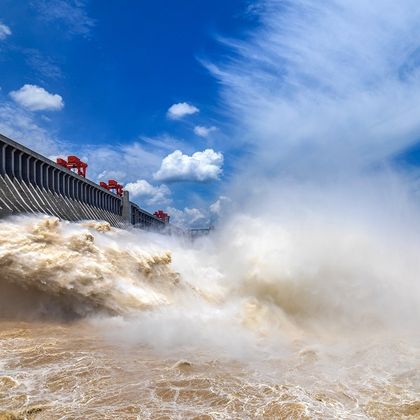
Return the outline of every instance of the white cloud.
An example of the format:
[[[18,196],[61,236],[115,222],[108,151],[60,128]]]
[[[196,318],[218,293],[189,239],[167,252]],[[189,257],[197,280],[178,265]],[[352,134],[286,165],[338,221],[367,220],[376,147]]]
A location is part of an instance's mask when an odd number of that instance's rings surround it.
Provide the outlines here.
[[[206,217],[199,209],[195,208],[189,208],[187,207],[182,210],[170,207],[167,210],[167,211],[171,218],[171,223],[178,226],[183,227],[207,227],[209,223]]]
[[[12,34],[12,32],[10,28],[6,25],[0,22],[0,40],[3,40]]]
[[[207,137],[210,133],[217,130],[218,129],[214,126],[209,127],[201,126],[195,126],[194,129],[194,133],[199,136],[203,137]]]
[[[179,119],[187,115],[191,115],[199,112],[198,108],[185,102],[174,104],[168,109],[167,114],[167,116],[172,119]]]
[[[218,180],[222,172],[223,158],[223,154],[212,149],[207,149],[201,152],[194,152],[191,156],[183,154],[180,150],[177,150],[165,157],[162,162],[160,168],[154,175],[154,179],[161,181],[194,181],[203,182],[215,180]]]
[[[147,180],[142,179],[125,185],[125,189],[130,192],[130,199],[135,199],[144,200],[147,205],[168,205],[171,201],[171,197],[170,199],[171,192],[169,188],[164,184],[157,186],[153,186]]]
[[[20,105],[32,111],[49,110],[55,111],[60,110],[64,107],[64,103],[62,97],[57,94],[52,94],[47,91],[43,88],[38,86],[29,84],[25,84],[23,87],[16,91],[10,92],[10,95],[13,100]]]

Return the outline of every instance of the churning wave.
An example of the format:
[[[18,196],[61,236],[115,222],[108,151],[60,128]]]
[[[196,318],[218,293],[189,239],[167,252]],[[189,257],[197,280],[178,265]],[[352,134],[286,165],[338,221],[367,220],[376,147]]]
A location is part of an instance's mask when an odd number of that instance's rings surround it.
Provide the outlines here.
[[[0,255],[0,265],[1,309],[2,315],[18,316],[27,314],[45,316],[83,316],[99,312],[111,314],[121,314],[168,303],[171,290],[182,287],[179,283],[179,275],[170,268],[171,253],[147,244],[138,245],[140,238],[129,232],[111,228],[107,222],[89,222],[78,224],[73,224],[46,216],[32,217],[18,216],[1,222]]]
[[[369,333],[376,331],[412,331],[420,318],[418,277],[420,270],[416,244],[407,240],[403,252],[392,243],[361,229],[318,225],[272,224],[268,229],[259,218],[239,216],[212,238],[189,244],[176,239],[136,230],[127,231],[113,228],[103,222],[70,223],[47,216],[16,216],[0,222],[0,310],[3,317],[15,318],[44,317],[61,319],[65,318],[105,316],[121,319],[137,317],[142,327],[132,334],[160,346],[170,345],[174,341],[182,345],[192,340],[205,342],[209,340],[229,342],[224,336],[263,339],[295,340],[309,335]]]

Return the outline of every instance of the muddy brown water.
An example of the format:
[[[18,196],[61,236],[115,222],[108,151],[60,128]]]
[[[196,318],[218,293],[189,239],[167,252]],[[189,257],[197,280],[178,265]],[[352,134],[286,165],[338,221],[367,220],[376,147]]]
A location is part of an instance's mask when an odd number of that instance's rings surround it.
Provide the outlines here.
[[[377,419],[420,418],[420,376],[418,366],[412,365],[414,355],[403,354],[395,372],[383,372],[381,377],[373,370],[366,375],[366,367],[353,360],[353,365],[345,366],[343,374],[330,377],[321,374],[325,369],[315,351],[300,351],[286,359],[275,359],[249,362],[230,360],[204,351],[184,353],[184,358],[160,355],[150,348],[112,342],[103,336],[101,329],[85,320],[67,323],[4,321],[0,323],[0,419],[177,419],[268,418],[291,419],[334,418],[372,418]],[[364,357],[374,357],[374,354],[355,354],[363,364]],[[370,348],[371,353],[377,352],[378,348]]]

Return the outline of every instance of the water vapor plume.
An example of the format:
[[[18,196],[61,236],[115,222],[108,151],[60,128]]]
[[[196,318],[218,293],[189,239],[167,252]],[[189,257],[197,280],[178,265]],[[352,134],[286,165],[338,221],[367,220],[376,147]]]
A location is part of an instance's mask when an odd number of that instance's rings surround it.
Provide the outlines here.
[[[420,268],[415,260],[420,238],[418,190],[418,170],[403,164],[400,157],[420,139],[420,40],[420,5],[414,1],[324,1],[306,0],[288,1],[265,0],[253,3],[259,26],[244,41],[224,40],[233,51],[230,60],[207,66],[221,82],[223,99],[235,125],[236,140],[246,150],[227,193],[238,207],[221,221],[222,243],[227,245],[228,267],[242,267],[249,293],[279,306],[293,319],[329,318],[335,325],[369,326],[373,319],[390,329],[392,324],[398,329],[410,324],[412,328],[419,319],[418,305]]]

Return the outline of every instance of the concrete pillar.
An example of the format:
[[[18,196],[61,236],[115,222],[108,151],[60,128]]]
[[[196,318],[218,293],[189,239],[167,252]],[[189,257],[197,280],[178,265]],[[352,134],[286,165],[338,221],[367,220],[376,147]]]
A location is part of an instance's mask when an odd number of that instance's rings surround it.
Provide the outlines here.
[[[30,183],[30,163],[31,157],[29,156],[27,156],[26,163],[26,170],[25,168],[26,173],[26,177],[25,181],[28,183]]]
[[[122,204],[122,216],[123,220],[127,223],[131,223],[131,204],[129,198],[129,192],[127,191],[123,191]]]
[[[21,180],[22,178],[22,158],[23,152],[21,152],[19,153],[18,164],[18,179]]]
[[[11,157],[11,174],[12,174],[14,178],[15,176],[15,155],[16,149],[13,148],[12,150]]]
[[[52,171],[52,192],[55,193],[57,192],[56,187],[56,173],[57,169],[55,168],[53,168]]]
[[[5,143],[2,148],[1,167],[1,173],[2,175],[6,173],[6,150],[7,146]]]
[[[45,189],[49,191],[50,189],[50,176],[49,165],[46,165],[45,168]]]
[[[45,163],[43,163],[45,162],[41,163],[40,168],[40,179],[39,177],[40,187],[43,188],[44,188],[44,175],[43,170]]]

